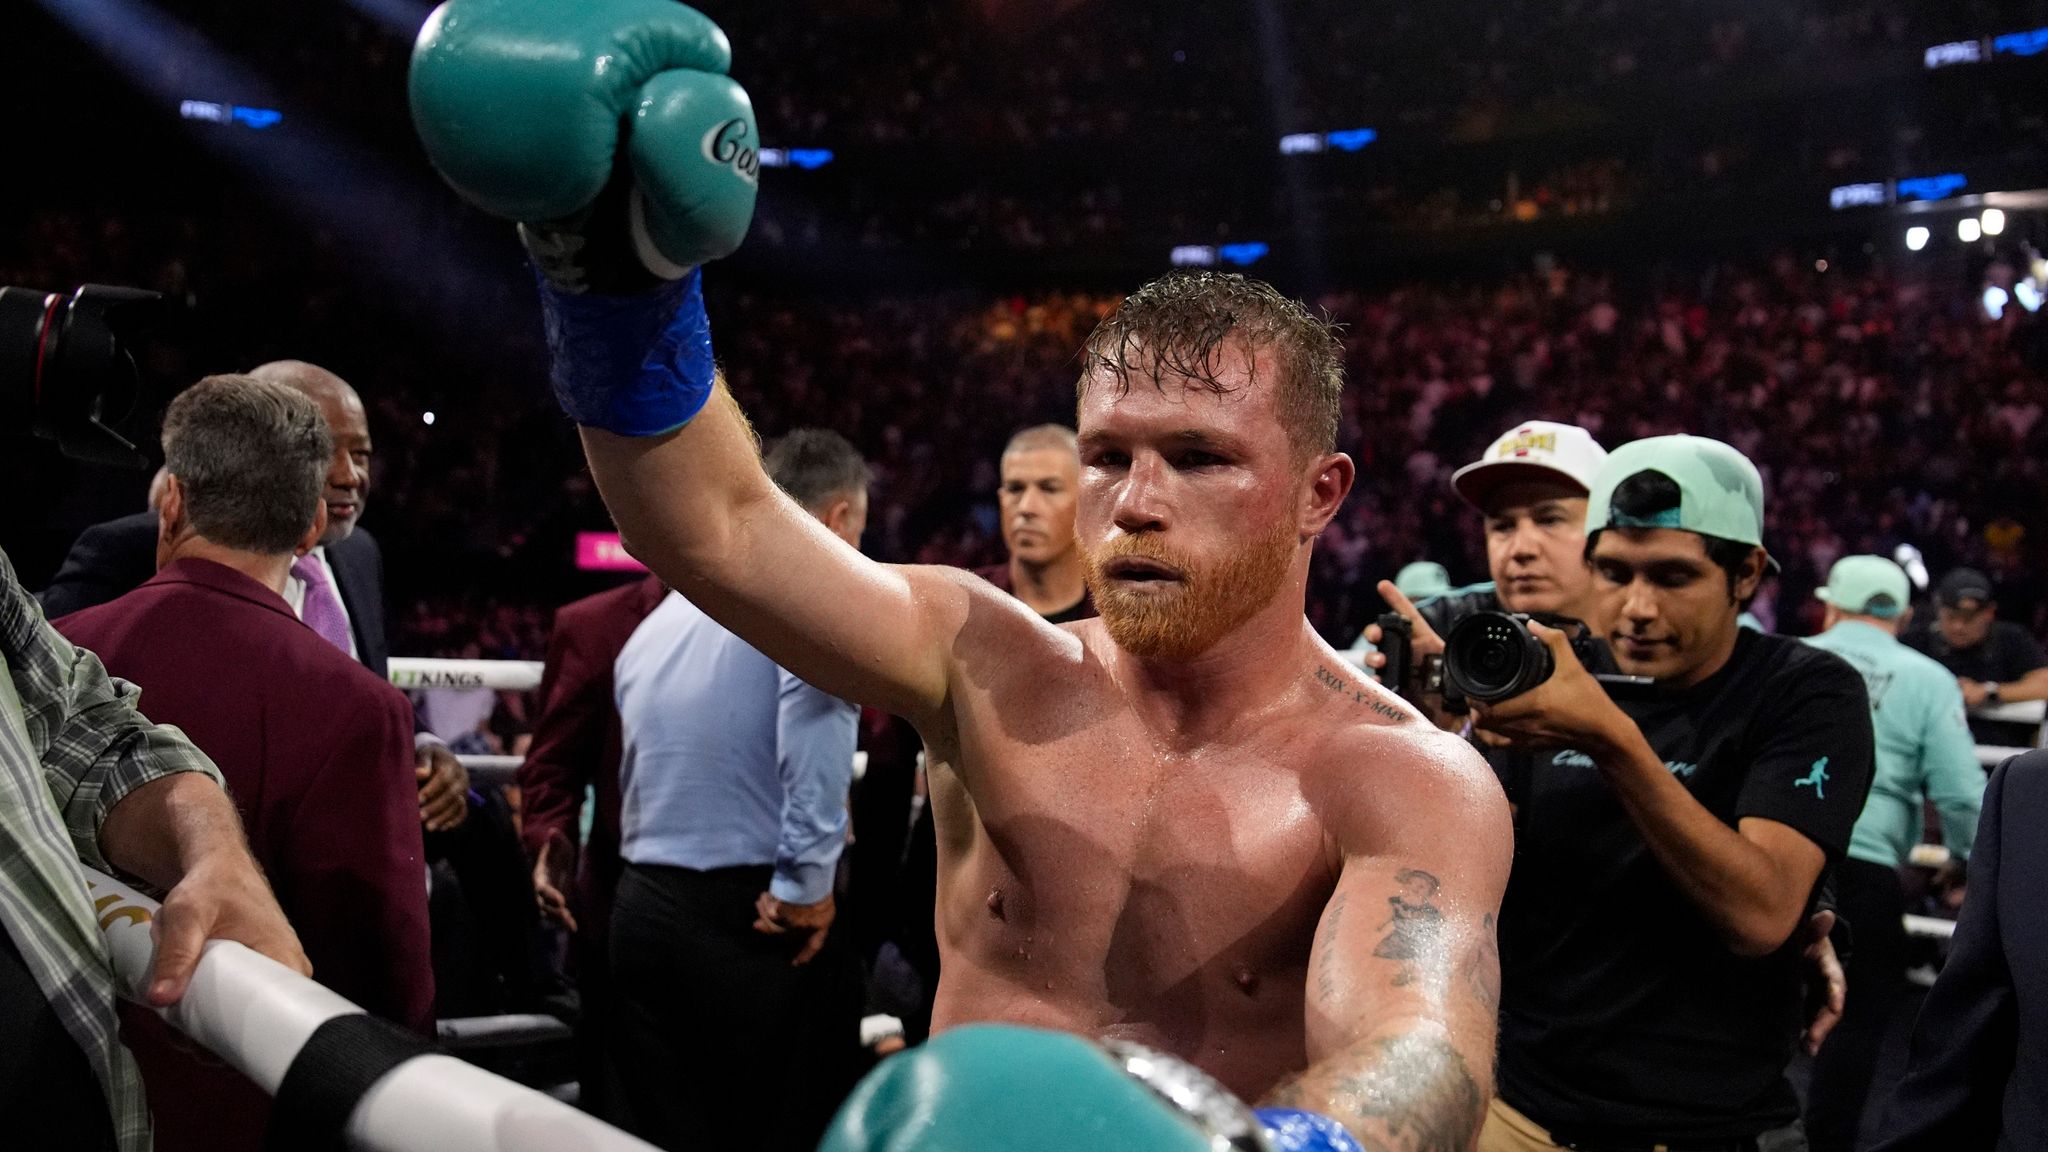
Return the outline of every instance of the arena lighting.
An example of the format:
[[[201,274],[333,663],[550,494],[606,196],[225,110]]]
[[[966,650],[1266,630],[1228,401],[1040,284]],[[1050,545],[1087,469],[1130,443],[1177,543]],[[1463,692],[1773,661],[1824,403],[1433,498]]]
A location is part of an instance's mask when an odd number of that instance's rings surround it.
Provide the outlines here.
[[[323,124],[318,116],[293,111],[290,131],[271,118],[286,103],[264,74],[216,47],[207,37],[143,0],[34,0],[41,9],[107,63],[107,70],[165,109],[181,109],[193,140],[204,152],[226,162],[248,186],[272,198],[303,228],[331,233],[354,256],[347,263],[364,284],[385,293],[447,331],[472,330],[474,295],[447,285],[480,285],[498,280],[502,257],[494,247],[487,256],[468,238],[422,247],[413,238],[439,231],[433,220],[446,202],[446,190],[425,173],[399,169],[380,154]],[[216,122],[215,106],[230,124],[251,130],[231,130]],[[195,92],[215,99],[193,101]]]
[[[2041,290],[2031,278],[2020,280],[2013,289],[2013,297],[2028,313],[2035,313],[2041,309],[2043,302],[2043,295]]]
[[[1921,551],[1909,543],[1901,543],[1895,550],[1893,559],[1906,573],[1916,588],[1923,591],[1929,586],[1929,575]]]
[[[1924,68],[1931,70],[1953,65],[1981,63],[1985,58],[1984,43],[1980,38],[1946,43],[1929,47],[1924,54]]]
[[[1173,267],[1211,267],[1217,263],[1218,255],[1216,247],[1211,245],[1180,245],[1173,248],[1170,254],[1170,261]]]
[[[1256,263],[1270,253],[1270,246],[1263,242],[1246,242],[1222,246],[1216,250],[1224,261],[1240,267],[1247,267]]]
[[[759,153],[760,166],[766,168],[778,168],[793,167],[805,170],[815,170],[834,161],[835,153],[828,149],[762,148]]]
[[[1830,193],[1830,207],[1836,210],[1868,206],[1882,206],[1890,202],[1890,188],[1885,182],[1865,182],[1834,187]]]
[[[2048,26],[2026,31],[1997,36],[1993,42],[1993,53],[2029,57],[2048,51]]]
[[[2044,27],[2001,35],[1956,41],[1931,46],[1923,52],[1924,68],[1932,70],[1955,65],[1984,63],[1997,56],[2033,57],[2048,51],[2048,27]]]
[[[1905,235],[1905,242],[1908,249],[1912,251],[1919,251],[1925,248],[1931,236],[1929,228],[1922,226],[1913,226],[1908,229]]]
[[[253,129],[260,130],[271,127],[283,120],[283,114],[277,110],[255,108],[211,101],[183,100],[180,104],[180,115],[182,119],[228,124],[241,124]]]
[[[1987,208],[1981,214],[1980,221],[1982,234],[1986,236],[1998,236],[2004,231],[2006,220],[2005,213],[1999,208]]]
[[[1986,287],[1982,295],[1981,301],[1984,311],[1990,320],[2001,320],[2010,298],[2005,289],[1994,284]]]
[[[1897,199],[1907,199],[1929,201],[1945,199],[1967,186],[1967,178],[1962,173],[1946,173],[1941,175],[1900,179],[1895,183]]]
[[[1973,243],[1981,239],[1983,232],[1981,225],[1978,219],[1974,217],[1964,217],[1957,222],[1957,236],[1963,243]]]
[[[430,410],[422,413],[422,423],[428,426],[433,426],[436,422],[436,414]]]
[[[1369,127],[1318,133],[1292,133],[1280,137],[1278,147],[1281,155],[1319,154],[1328,150],[1356,153],[1377,140],[1377,130]]]

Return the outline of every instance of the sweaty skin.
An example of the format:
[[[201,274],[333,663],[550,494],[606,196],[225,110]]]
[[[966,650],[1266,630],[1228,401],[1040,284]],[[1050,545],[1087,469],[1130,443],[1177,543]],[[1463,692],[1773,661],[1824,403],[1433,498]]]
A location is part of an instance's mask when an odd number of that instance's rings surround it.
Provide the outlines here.
[[[825,532],[765,479],[746,422],[725,392],[683,430],[651,439],[583,431],[594,474],[633,552],[724,625],[821,689],[908,717],[929,748],[940,849],[939,939],[945,963],[934,1027],[995,1020],[1140,1040],[1193,1061],[1248,1100],[1282,1102],[1335,1115],[1371,1147],[1461,1150],[1474,1141],[1490,1094],[1499,970],[1493,928],[1512,850],[1507,805],[1483,760],[1347,665],[1303,619],[1311,542],[1339,507],[1354,474],[1346,456],[1295,452],[1251,361],[1230,345],[1223,396],[1175,380],[1086,387],[1079,413],[1083,468],[1078,530],[1084,549],[1105,554],[1126,537],[1156,543],[1192,565],[1186,572],[1109,570],[1096,599],[1171,608],[1193,603],[1190,590],[1268,524],[1287,552],[1271,592],[1195,655],[1163,660],[1126,651],[1100,619],[1053,627],[1016,600],[959,570],[877,565]]]

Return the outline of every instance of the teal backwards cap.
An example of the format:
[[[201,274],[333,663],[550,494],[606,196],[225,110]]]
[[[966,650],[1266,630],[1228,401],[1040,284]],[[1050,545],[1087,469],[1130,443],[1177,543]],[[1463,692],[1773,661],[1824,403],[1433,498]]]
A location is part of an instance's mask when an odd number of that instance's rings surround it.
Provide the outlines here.
[[[1611,452],[1592,483],[1585,527],[1589,535],[1604,528],[1672,528],[1762,548],[1764,497],[1761,476],[1752,462],[1732,446],[1713,439],[1686,435],[1668,435],[1633,441]],[[1679,506],[1648,516],[1629,516],[1612,510],[1613,493],[1625,480],[1644,472],[1656,472],[1670,479],[1680,491]]]

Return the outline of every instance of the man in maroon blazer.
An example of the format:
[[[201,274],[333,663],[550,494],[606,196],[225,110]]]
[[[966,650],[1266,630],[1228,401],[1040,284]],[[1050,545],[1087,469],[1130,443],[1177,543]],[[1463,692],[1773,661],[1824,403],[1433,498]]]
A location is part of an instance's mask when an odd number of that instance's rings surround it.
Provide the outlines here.
[[[577,1043],[583,1107],[597,1115],[618,1121],[600,1024],[605,1017],[606,944],[612,898],[621,873],[619,767],[623,740],[614,695],[613,666],[626,641],[667,594],[661,580],[651,576],[571,603],[558,610],[547,649],[541,687],[541,709],[527,756],[518,774],[523,815],[522,839],[533,868],[534,887],[542,913],[573,933],[572,955],[581,1001]],[[586,787],[595,794],[589,842],[577,848]]]
[[[178,397],[166,412],[163,441],[170,477],[161,510],[158,575],[127,595],[55,622],[68,639],[97,653],[112,674],[139,685],[151,717],[181,729],[220,766],[248,831],[249,842],[305,946],[315,979],[379,1016],[428,1032],[433,1003],[425,869],[415,781],[411,710],[401,694],[299,620],[281,594],[294,559],[318,542],[326,518],[320,492],[332,441],[318,406],[294,389],[248,377],[210,376]],[[161,1151],[259,1149],[269,1101],[254,1085],[172,1041],[157,1018],[139,1013],[128,1016],[126,1033],[144,1071]]]

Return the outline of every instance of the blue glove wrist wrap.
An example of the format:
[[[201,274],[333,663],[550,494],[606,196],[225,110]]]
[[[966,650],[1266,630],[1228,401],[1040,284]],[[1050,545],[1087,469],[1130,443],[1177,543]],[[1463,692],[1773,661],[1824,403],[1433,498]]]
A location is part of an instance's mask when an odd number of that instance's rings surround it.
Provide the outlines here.
[[[1255,1116],[1265,1128],[1267,1137],[1275,1152],[1365,1152],[1359,1142],[1335,1120],[1322,1114],[1291,1108],[1260,1108],[1255,1111]]]
[[[698,414],[713,393],[715,371],[708,320],[702,297],[700,268],[647,293],[619,296],[563,294],[537,273],[554,392],[561,407],[578,424],[629,436],[655,436],[680,428]]]

